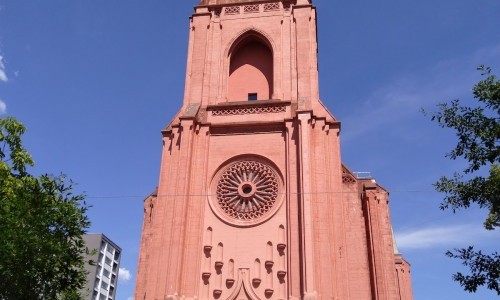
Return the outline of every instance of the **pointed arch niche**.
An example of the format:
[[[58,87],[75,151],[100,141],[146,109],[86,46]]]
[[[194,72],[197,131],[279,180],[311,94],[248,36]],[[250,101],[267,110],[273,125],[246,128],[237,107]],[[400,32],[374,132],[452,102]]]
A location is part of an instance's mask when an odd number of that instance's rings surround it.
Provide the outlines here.
[[[227,101],[266,100],[272,99],[274,88],[273,84],[274,80],[274,65],[273,52],[271,44],[264,36],[252,30],[245,33],[232,44],[229,53],[229,67],[227,97]]]

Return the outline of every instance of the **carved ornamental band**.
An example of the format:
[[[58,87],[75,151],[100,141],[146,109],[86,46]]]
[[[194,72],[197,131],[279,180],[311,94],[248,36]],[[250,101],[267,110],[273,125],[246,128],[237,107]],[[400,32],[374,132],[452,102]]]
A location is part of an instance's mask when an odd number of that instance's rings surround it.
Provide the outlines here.
[[[216,109],[212,111],[212,115],[215,116],[239,115],[250,114],[273,113],[287,112],[286,111],[286,106],[282,105],[275,105],[273,106],[250,107],[238,108],[234,108]]]

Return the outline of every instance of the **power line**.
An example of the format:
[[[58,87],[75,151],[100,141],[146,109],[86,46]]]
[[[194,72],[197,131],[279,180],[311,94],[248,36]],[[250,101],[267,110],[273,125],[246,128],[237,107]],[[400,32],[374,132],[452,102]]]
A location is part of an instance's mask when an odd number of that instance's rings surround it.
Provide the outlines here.
[[[327,192],[315,192],[293,193],[288,193],[290,195],[313,195],[336,194],[360,194],[360,191],[329,191]],[[112,195],[110,196],[86,196],[85,199],[111,199],[132,198],[145,198],[149,196],[125,195]],[[211,196],[212,197],[216,196],[216,194],[210,194],[169,194],[158,196],[159,195],[154,196],[157,198],[178,197],[207,197]],[[388,194],[395,193],[437,193],[436,191],[430,190],[391,190]],[[287,193],[278,193],[278,195],[286,195]]]

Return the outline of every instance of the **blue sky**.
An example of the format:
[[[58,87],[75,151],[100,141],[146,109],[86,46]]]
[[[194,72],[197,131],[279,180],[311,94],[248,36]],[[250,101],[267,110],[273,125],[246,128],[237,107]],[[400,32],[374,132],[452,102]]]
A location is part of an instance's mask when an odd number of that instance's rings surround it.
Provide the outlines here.
[[[197,1],[139,0],[74,1],[62,0],[0,0],[0,115],[15,116],[29,128],[24,141],[36,160],[35,174],[63,172],[78,183],[77,190],[85,192],[92,207],[89,213],[92,223],[91,232],[103,232],[123,248],[122,267],[126,269],[119,283],[117,300],[128,300],[133,294],[142,219],[142,201],[157,185],[161,146],[161,130],[181,105],[183,89],[188,30],[188,17]],[[420,113],[421,107],[432,111],[437,103],[459,98],[470,104],[472,85],[481,78],[475,68],[481,64],[489,65],[500,75],[500,2],[496,0],[349,1],[317,0],[313,3],[318,7],[320,86],[322,100],[342,123],[342,154],[344,163],[354,171],[371,171],[379,183],[391,191],[391,215],[400,250],[411,263],[415,299],[498,299],[492,292],[467,293],[451,280],[451,273],[461,269],[460,263],[443,256],[447,249],[474,244],[487,250],[498,250],[500,234],[484,231],[481,225],[486,212],[474,209],[453,214],[438,208],[442,196],[434,192],[431,184],[440,177],[463,169],[464,161],[449,161],[443,155],[455,145],[453,132],[439,128]]]

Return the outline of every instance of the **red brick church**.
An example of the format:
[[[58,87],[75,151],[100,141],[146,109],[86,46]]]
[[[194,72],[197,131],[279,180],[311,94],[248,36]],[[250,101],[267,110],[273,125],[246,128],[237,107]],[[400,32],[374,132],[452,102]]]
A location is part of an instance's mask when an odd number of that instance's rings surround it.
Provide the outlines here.
[[[395,249],[388,204],[388,192],[373,180],[357,178],[342,162],[340,152],[340,123],[319,99],[316,21],[316,9],[311,0],[204,0],[196,6],[190,20],[190,27],[185,89],[182,107],[163,132],[163,151],[158,190],[145,200],[145,212],[135,294],[135,300],[196,299],[245,300],[252,299],[413,300],[409,265]]]

